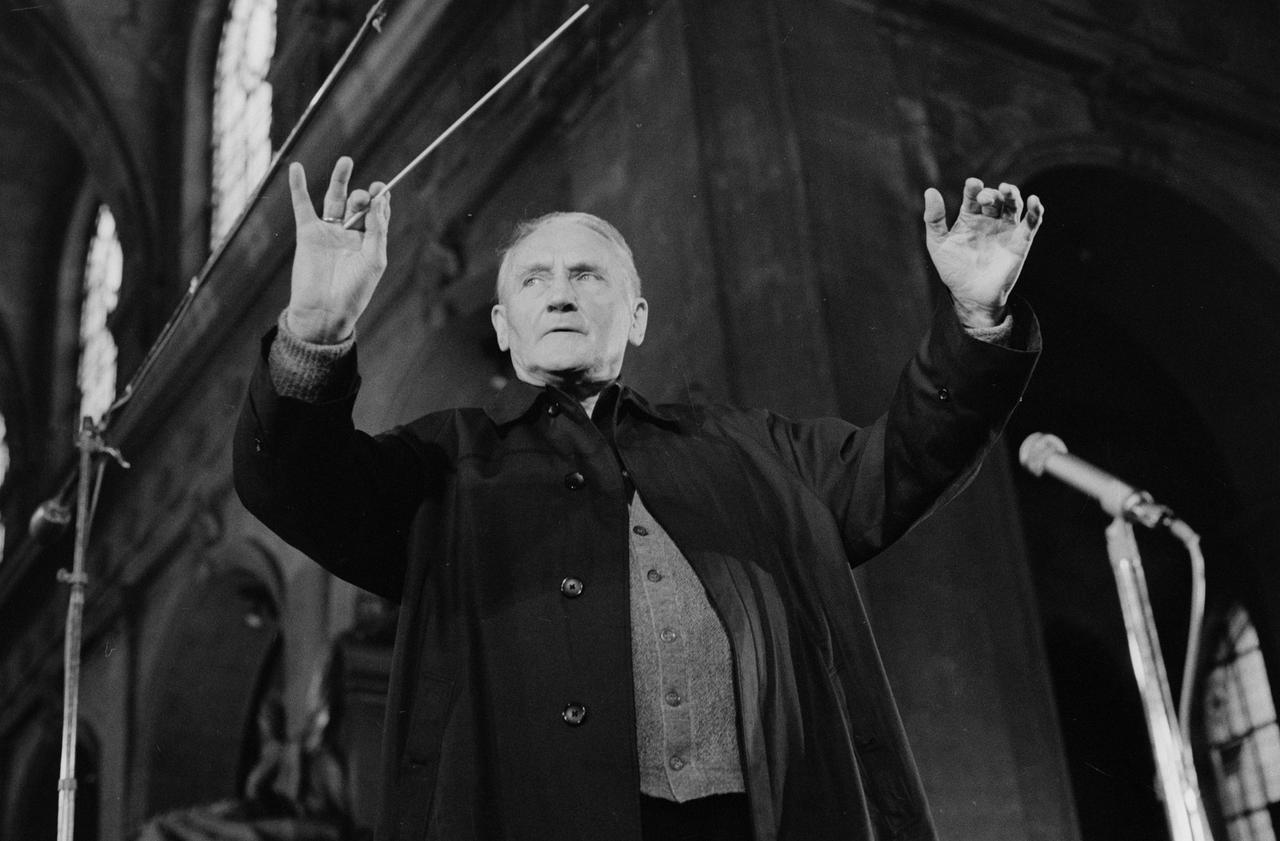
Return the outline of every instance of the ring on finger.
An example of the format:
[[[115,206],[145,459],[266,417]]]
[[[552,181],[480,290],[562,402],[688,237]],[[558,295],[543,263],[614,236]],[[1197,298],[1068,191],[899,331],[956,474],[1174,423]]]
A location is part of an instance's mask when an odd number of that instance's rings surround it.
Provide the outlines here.
[[[343,221],[341,217],[336,217],[326,216],[321,219],[322,222],[329,223],[339,224]]]

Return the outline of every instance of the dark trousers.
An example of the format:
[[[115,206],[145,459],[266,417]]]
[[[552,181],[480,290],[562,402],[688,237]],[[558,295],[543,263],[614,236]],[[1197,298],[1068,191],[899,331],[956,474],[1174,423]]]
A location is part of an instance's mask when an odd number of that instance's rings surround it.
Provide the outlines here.
[[[723,794],[694,799],[683,804],[642,795],[641,800],[642,841],[751,841],[752,835],[746,794]]]

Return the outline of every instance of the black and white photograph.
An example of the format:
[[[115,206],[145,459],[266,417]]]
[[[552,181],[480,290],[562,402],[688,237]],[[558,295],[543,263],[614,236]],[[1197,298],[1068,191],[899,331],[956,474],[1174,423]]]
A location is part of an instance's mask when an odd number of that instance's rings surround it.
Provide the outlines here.
[[[0,6],[0,841],[1280,841],[1280,515],[1280,5],[1167,0],[10,0]]]

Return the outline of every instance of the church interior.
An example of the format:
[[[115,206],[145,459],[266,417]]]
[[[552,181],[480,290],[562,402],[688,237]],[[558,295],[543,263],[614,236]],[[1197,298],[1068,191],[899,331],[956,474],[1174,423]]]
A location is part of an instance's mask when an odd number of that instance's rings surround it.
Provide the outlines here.
[[[480,404],[513,376],[488,323],[499,248],[516,222],[556,209],[583,209],[612,220],[631,242],[652,314],[647,339],[623,374],[652,398],[764,406],[788,415],[874,420],[946,291],[931,271],[920,223],[925,188],[939,187],[953,215],[966,176],[1016,183],[1045,202],[1045,220],[1017,289],[1041,321],[1044,355],[1000,446],[962,497],[856,572],[942,838],[1095,841],[1171,838],[1104,532],[1110,519],[1092,499],[1019,466],[1018,444],[1039,431],[1168,505],[1202,537],[1207,593],[1200,645],[1191,647],[1192,564],[1182,543],[1156,530],[1138,536],[1169,686],[1190,687],[1187,732],[1208,822],[1219,841],[1280,838],[1280,737],[1270,677],[1280,668],[1280,226],[1280,6],[1203,0],[592,0],[590,9],[394,188],[388,269],[358,327],[363,383],[356,424],[377,431],[438,408]],[[73,713],[76,841],[371,838],[383,709],[397,607],[331,577],[248,515],[232,490],[230,438],[261,339],[288,299],[293,228],[285,166],[300,161],[317,196],[337,156],[352,155],[360,185],[396,174],[580,6],[559,0],[8,0],[0,12],[0,840],[52,839],[57,831],[68,701],[65,641],[80,638]],[[83,619],[69,638],[69,593],[83,592]],[[84,416],[101,432],[95,450],[79,432]],[[72,576],[81,526],[83,585]]]

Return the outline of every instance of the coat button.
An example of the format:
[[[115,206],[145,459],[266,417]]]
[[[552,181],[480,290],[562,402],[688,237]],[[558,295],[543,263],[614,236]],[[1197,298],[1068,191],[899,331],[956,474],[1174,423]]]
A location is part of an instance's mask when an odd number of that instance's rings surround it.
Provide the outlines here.
[[[579,490],[585,486],[586,480],[583,474],[576,471],[565,476],[564,481],[567,488],[571,490]]]
[[[583,582],[575,577],[565,577],[561,583],[560,588],[563,595],[569,598],[577,598],[582,594],[584,587]]]
[[[562,712],[562,718],[564,722],[570,726],[579,726],[583,724],[587,715],[587,707],[579,703],[571,703],[566,705]]]
[[[937,396],[940,401],[948,401],[950,398],[950,393],[948,388],[944,386],[938,389]]]
[[[678,634],[674,629],[667,627],[660,632],[660,637],[663,642],[672,643],[678,639]]]
[[[672,707],[676,707],[680,705],[682,701],[682,698],[679,693],[674,690],[671,690],[666,693],[664,697],[666,704]]]
[[[646,574],[647,579],[651,582],[659,582],[663,579],[663,575],[655,569],[649,569]]]
[[[634,525],[632,531],[637,535],[643,537],[648,535],[649,533],[648,529],[642,525]]]
[[[668,766],[674,771],[680,771],[686,764],[684,759],[678,756],[671,756],[668,761]]]
[[[547,405],[546,412],[548,416],[555,417],[562,411],[559,403],[553,401]]]

